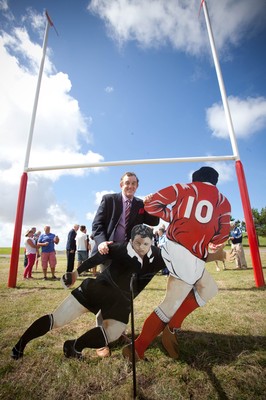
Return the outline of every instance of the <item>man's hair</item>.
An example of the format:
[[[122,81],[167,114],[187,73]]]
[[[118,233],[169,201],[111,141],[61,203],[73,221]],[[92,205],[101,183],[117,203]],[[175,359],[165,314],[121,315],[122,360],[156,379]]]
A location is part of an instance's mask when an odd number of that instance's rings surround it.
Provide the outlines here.
[[[134,226],[131,232],[131,240],[135,240],[134,239],[136,235],[140,235],[142,238],[149,237],[152,241],[153,237],[153,230],[149,227],[143,224],[139,224]]]
[[[138,184],[139,184],[139,180],[137,176],[134,172],[127,172],[123,174],[120,180],[120,182],[122,182],[125,176],[131,177],[129,176],[135,176]]]
[[[207,167],[202,167],[198,170],[193,173],[192,178],[192,182],[208,182],[214,185],[216,185],[218,181],[219,174],[218,173],[214,168],[205,166]]]
[[[83,231],[81,232],[85,231],[86,227],[85,225],[80,225],[80,231]]]

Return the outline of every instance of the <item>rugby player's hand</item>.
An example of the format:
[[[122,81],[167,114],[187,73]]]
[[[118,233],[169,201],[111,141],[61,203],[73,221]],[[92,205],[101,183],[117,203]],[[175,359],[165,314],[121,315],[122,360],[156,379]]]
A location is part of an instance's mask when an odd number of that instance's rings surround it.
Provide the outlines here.
[[[145,196],[143,200],[144,205],[145,205],[152,201],[153,195],[153,193],[150,194]]]
[[[77,270],[73,272],[66,272],[61,278],[61,283],[64,288],[69,288],[74,285],[78,276],[78,274]]]
[[[98,250],[101,255],[104,255],[109,253],[109,248],[108,246],[114,242],[112,241],[107,241],[100,243],[98,246]]]

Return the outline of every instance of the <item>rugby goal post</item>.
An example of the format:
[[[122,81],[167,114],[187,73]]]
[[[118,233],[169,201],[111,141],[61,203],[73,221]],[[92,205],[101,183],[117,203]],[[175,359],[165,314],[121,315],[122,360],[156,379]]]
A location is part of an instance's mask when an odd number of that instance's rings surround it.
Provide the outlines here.
[[[201,157],[171,158],[136,160],[112,161],[108,162],[70,165],[52,166],[28,168],[28,164],[31,145],[36,114],[42,73],[46,49],[49,26],[54,26],[46,11],[47,22],[43,50],[43,56],[40,69],[31,123],[25,162],[24,171],[22,175],[20,184],[17,207],[14,229],[8,284],[8,287],[15,288],[16,286],[19,257],[22,226],[27,186],[28,172],[51,170],[81,168],[87,168],[128,165],[149,164],[157,164],[183,162],[198,162],[235,161],[235,167],[245,219],[252,262],[256,286],[261,287],[265,285],[258,243],[246,181],[243,165],[240,159],[236,140],[228,103],[220,66],[216,50],[207,7],[205,0],[201,0],[200,8],[203,8],[214,62],[222,100],[232,148],[233,155]]]

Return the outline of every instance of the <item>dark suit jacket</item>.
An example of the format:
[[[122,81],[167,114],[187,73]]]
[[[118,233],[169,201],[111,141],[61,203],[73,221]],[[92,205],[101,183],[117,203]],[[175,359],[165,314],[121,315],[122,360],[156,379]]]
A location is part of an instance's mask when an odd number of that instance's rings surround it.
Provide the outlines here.
[[[122,193],[116,193],[114,194],[108,194],[103,196],[102,200],[92,224],[92,235],[96,245],[94,247],[95,251],[93,253],[97,251],[99,244],[105,241],[113,241],[115,231],[121,215],[123,211],[123,204]],[[144,205],[142,200],[136,197],[134,197],[132,202],[127,230],[127,239],[130,240],[131,230],[135,225],[144,223],[150,226],[155,226],[159,224],[159,218],[148,214],[144,209]]]
[[[77,234],[75,230],[76,229],[71,229],[68,234],[67,242],[66,246],[66,250],[70,251],[71,250],[77,251],[76,250],[76,241],[75,239]]]

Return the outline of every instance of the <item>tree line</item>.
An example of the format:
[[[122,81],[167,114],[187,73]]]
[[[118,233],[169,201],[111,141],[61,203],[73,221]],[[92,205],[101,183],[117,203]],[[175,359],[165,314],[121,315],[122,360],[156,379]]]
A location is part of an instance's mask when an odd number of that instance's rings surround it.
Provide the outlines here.
[[[254,221],[255,228],[256,230],[257,236],[266,237],[266,207],[265,207],[261,209],[261,211],[255,208],[252,208],[252,213]],[[246,225],[244,221],[242,221],[236,220],[236,223],[240,225],[243,231],[246,231]]]

